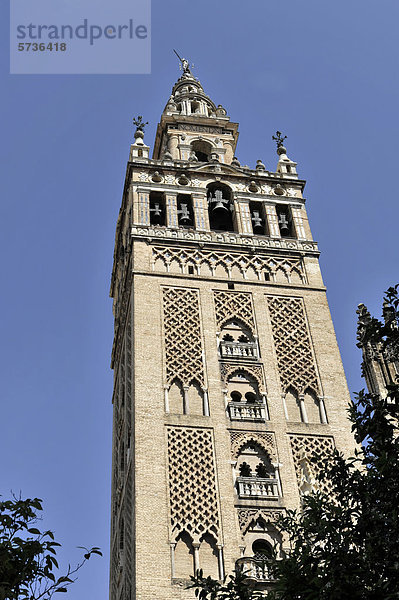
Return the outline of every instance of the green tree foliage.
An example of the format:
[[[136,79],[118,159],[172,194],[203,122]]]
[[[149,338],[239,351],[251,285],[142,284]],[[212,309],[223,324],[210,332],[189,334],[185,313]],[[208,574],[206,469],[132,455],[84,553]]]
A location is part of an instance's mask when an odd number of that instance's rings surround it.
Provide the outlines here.
[[[55,541],[52,531],[41,531],[37,528],[42,510],[42,502],[39,498],[22,500],[14,497],[13,499],[0,502],[0,600],[49,600],[55,593],[66,592],[68,587],[75,581],[75,575],[93,554],[101,555],[101,551],[96,546],[90,549],[82,548],[84,552],[82,560],[74,567],[69,566],[65,574],[57,577],[58,563],[56,557],[56,548],[61,545]]]
[[[264,598],[286,600],[390,600],[399,598],[399,434],[398,430],[399,404],[399,379],[388,385],[386,397],[360,391],[348,411],[353,433],[358,446],[354,456],[348,459],[336,451],[329,461],[315,455],[310,458],[323,466],[317,479],[330,481],[331,493],[316,491],[303,497],[301,511],[288,511],[277,525],[290,539],[290,550],[282,560],[272,559],[271,569],[276,580],[272,591],[264,592]],[[384,303],[384,321],[369,317],[362,330],[362,344],[370,344],[391,361],[399,361],[399,306],[398,285],[386,292]],[[255,600],[260,596],[245,585],[245,573],[234,572],[230,587],[203,577],[200,572],[192,581],[200,600]]]

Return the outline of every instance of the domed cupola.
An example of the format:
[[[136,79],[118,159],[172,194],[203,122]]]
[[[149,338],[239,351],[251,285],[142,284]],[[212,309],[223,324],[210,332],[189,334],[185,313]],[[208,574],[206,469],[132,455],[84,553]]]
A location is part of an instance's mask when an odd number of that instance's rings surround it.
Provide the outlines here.
[[[225,109],[220,105],[217,107],[211,99],[206,95],[200,82],[192,73],[187,59],[181,59],[181,66],[183,73],[173,87],[171,95],[164,110],[165,114],[195,115],[195,117],[225,117],[227,113]]]
[[[195,163],[216,162],[231,164],[234,155],[238,137],[238,124],[231,122],[223,105],[216,105],[205,92],[200,82],[193,74],[187,60],[179,57],[182,74],[173,86],[171,95],[163,111],[157,130],[154,148],[153,158],[157,160],[175,161],[180,160]]]

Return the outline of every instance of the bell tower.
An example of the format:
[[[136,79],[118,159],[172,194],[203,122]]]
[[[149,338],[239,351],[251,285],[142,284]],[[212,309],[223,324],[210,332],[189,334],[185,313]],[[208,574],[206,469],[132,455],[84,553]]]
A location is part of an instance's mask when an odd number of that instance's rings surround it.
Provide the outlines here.
[[[284,135],[276,132],[277,166],[272,171],[260,159],[252,169],[237,159],[238,124],[230,121],[226,109],[210,100],[185,59],[181,59],[182,72],[166,105],[157,128],[152,158],[144,139],[145,124],[141,117],[135,120],[136,130],[128,162],[121,209],[117,224],[111,288],[115,325],[112,361],[115,376],[114,395],[110,600],[151,600],[194,599],[194,591],[185,589],[196,569],[222,580],[237,564],[243,564],[259,588],[273,585],[264,562],[275,542],[283,550],[286,540],[281,539],[274,524],[282,511],[300,506],[301,496],[316,486],[315,469],[307,459],[313,451],[326,455],[335,447],[344,452],[352,451],[353,441],[346,415],[349,396],[319,267],[317,243],[312,239],[305,207],[304,182],[297,174],[297,163],[288,158]]]

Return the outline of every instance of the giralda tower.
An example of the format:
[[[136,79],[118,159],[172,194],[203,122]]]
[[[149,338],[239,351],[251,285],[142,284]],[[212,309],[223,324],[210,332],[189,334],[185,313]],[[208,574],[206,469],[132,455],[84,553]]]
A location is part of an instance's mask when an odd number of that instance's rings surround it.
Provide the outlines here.
[[[300,496],[315,486],[315,469],[307,460],[310,452],[328,453],[334,446],[346,453],[354,447],[346,412],[349,395],[319,267],[317,243],[311,237],[303,193],[305,182],[297,176],[297,164],[288,158],[283,137],[277,132],[277,171],[268,171],[260,159],[254,169],[240,163],[236,155],[238,128],[221,105],[215,105],[183,59],[183,71],[171,92],[157,129],[152,157],[144,139],[144,125],[139,117],[130,153],[117,227],[111,289],[116,327],[111,361],[115,376],[114,393],[110,599],[115,600],[169,600],[194,598],[194,591],[185,589],[190,576],[198,568],[220,580],[233,569],[237,561],[244,564],[260,587],[270,584],[263,560],[275,542],[284,547],[274,523],[283,510],[300,506]]]

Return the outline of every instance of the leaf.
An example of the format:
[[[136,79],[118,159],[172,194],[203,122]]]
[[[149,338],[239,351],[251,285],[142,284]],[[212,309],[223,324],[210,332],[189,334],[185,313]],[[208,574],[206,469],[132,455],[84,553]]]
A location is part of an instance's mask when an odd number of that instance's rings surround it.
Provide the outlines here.
[[[28,532],[33,534],[36,535],[40,535],[41,532],[36,528],[31,528],[27,530]]]

